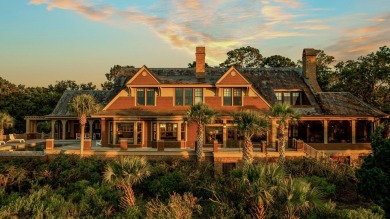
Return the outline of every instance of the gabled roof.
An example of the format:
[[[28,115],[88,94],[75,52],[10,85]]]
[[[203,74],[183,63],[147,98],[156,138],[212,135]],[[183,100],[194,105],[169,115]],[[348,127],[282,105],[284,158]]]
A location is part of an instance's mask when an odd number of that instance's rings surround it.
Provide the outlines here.
[[[325,114],[329,115],[348,116],[352,115],[355,116],[374,116],[378,117],[388,115],[381,111],[371,106],[348,92],[318,92],[317,95],[318,99]]]
[[[109,99],[112,95],[109,95],[114,91],[98,90],[80,90],[74,91],[70,90],[66,90],[61,97],[51,114],[50,114],[45,117],[76,117],[76,115],[75,114],[70,112],[69,108],[69,104],[73,99],[76,95],[83,94],[88,94],[94,97],[97,103],[99,103],[103,105],[103,106],[107,104]]]
[[[326,92],[314,93],[311,87],[310,82],[302,77],[302,69],[298,68],[242,68],[236,69],[268,103],[272,105],[276,102],[275,90],[293,90],[297,89],[304,92],[311,105],[309,106],[294,106],[303,116],[324,116],[328,115],[351,116],[386,116],[386,114],[376,109],[357,98],[350,93],[330,93]],[[194,85],[211,85],[215,86],[218,81],[224,75],[228,72],[229,68],[206,68],[206,78],[202,80],[195,78],[195,68],[147,68],[162,85],[173,85],[177,84]],[[115,98],[112,95],[116,94],[122,89],[126,88],[126,82],[136,74],[141,69],[137,68],[128,68],[124,67],[119,74],[112,93],[109,99]]]

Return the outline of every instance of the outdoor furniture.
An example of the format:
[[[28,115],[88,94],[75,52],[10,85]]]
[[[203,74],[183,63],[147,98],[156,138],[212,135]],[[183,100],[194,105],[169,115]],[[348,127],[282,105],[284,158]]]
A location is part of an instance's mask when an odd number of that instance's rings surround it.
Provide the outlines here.
[[[4,141],[0,141],[0,145],[4,144],[4,146],[6,142]]]
[[[96,146],[102,146],[102,144],[101,140],[97,140],[96,142]]]
[[[23,139],[16,139],[14,135],[15,134],[9,134],[10,141],[9,139],[7,142],[7,143],[12,142],[18,142],[23,143],[26,141]]]
[[[89,133],[85,133],[84,135],[84,139],[89,139],[90,137]],[[76,140],[79,140],[80,138],[80,133],[76,133]]]

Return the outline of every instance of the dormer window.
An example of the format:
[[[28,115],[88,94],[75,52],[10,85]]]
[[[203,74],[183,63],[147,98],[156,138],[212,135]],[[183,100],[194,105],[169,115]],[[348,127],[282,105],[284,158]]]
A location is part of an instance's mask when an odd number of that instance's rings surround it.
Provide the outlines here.
[[[276,91],[275,94],[276,98],[278,103],[284,103],[292,105],[310,105],[310,104],[305,95],[303,91]]]
[[[137,88],[137,93],[136,91],[137,99],[137,105],[143,105],[154,106],[155,104],[155,89],[153,88]]]
[[[226,106],[241,106],[242,104],[242,88],[223,88],[223,105]]]

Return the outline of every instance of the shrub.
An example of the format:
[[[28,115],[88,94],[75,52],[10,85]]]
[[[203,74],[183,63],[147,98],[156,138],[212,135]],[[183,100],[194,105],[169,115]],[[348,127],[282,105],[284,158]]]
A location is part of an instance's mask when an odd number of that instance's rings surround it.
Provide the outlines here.
[[[197,203],[199,200],[190,193],[186,193],[182,196],[174,192],[170,197],[168,203],[166,204],[157,199],[155,199],[147,203],[147,218],[175,218],[188,219],[193,218],[193,215],[200,215],[202,207]]]

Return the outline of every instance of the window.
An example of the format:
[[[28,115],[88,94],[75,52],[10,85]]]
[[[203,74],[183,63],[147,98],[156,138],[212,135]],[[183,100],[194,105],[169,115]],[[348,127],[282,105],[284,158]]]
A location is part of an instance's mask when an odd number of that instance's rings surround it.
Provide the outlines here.
[[[176,123],[160,123],[160,139],[165,140],[177,140],[178,124]]]
[[[300,105],[301,101],[301,97],[300,92],[292,92],[292,105]]]
[[[236,106],[241,106],[242,104],[242,89],[240,88],[234,88],[233,91],[233,105]]]
[[[196,88],[194,89],[195,91],[195,104],[202,103],[203,101],[203,89],[201,88]]]
[[[283,91],[278,92],[275,92],[276,99],[278,103],[286,103],[292,105],[310,105],[310,103],[302,91],[291,91],[293,92],[287,91]]]
[[[129,143],[133,144],[134,142],[134,123],[117,123],[117,141],[116,143],[118,144],[120,139],[122,138],[126,138],[128,142]]]
[[[155,105],[155,89],[153,88],[137,88],[137,105]]]
[[[181,140],[185,140],[185,135],[186,125],[187,124],[183,123],[181,125]]]
[[[286,92],[284,93],[283,94],[283,103],[292,105],[291,100],[291,96],[290,92]]]
[[[214,140],[217,140],[219,144],[222,144],[223,142],[223,127],[221,126],[213,127],[215,126],[206,126],[205,129],[205,143],[208,144],[213,144]]]
[[[155,105],[155,90],[152,88],[147,88],[147,105]]]
[[[186,106],[191,105],[204,102],[203,101],[203,89],[201,88],[176,88],[175,91],[175,105],[179,106],[188,105]]]
[[[193,105],[193,89],[191,88],[185,88],[185,105]]]
[[[223,91],[223,105],[226,106],[231,106],[232,104],[232,97],[231,88],[224,88]]]
[[[176,88],[175,91],[175,105],[183,105],[183,88]]]
[[[145,105],[145,93],[143,88],[138,88],[137,91],[137,105]]]
[[[242,88],[224,88],[223,91],[223,105],[226,106],[241,106],[242,104]],[[233,90],[233,94],[232,96],[232,92]]]
[[[143,124],[142,122],[138,122],[137,125],[137,144],[142,144],[143,140],[142,142],[142,138],[143,134],[142,136],[143,130]]]
[[[157,123],[153,123],[152,137],[152,141],[157,141]]]

